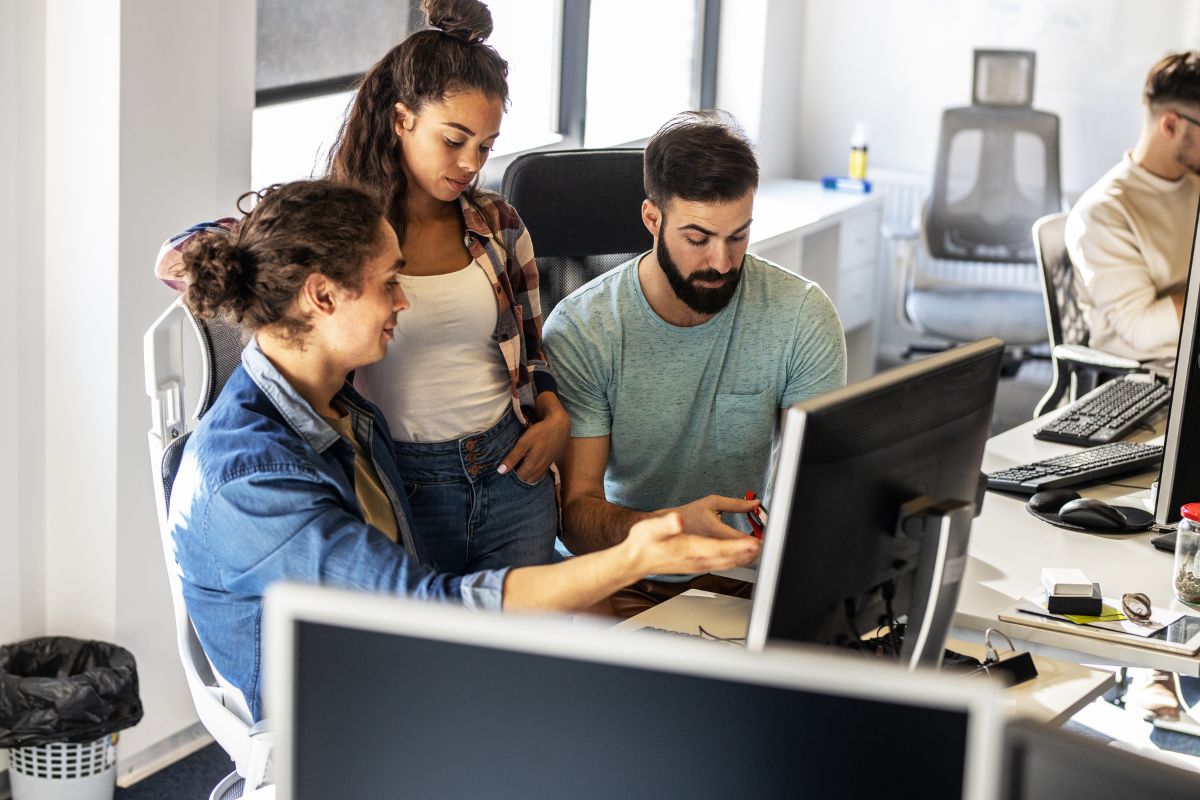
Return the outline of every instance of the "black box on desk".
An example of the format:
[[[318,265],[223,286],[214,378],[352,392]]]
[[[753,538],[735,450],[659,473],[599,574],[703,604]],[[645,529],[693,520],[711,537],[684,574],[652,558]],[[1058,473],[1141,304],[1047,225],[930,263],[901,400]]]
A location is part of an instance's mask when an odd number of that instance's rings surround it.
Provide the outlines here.
[[[1047,595],[1047,611],[1057,614],[1091,616],[1099,616],[1103,608],[1103,600],[1099,583],[1093,583],[1091,596]]]

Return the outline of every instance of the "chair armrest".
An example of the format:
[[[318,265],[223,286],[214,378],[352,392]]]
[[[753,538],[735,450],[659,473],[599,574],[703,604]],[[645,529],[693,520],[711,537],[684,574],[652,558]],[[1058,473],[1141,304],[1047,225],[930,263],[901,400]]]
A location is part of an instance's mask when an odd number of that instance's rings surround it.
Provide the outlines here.
[[[883,224],[881,227],[881,234],[885,239],[893,241],[914,241],[918,239],[920,235],[919,231],[916,227],[909,225]]]
[[[1081,365],[1116,371],[1124,370],[1129,371],[1139,370],[1142,366],[1140,362],[1132,359],[1121,357],[1085,346],[1072,344],[1054,346],[1052,354],[1055,359]]]
[[[890,245],[893,266],[892,275],[892,294],[894,319],[903,326],[913,324],[907,313],[907,298],[913,287],[915,278],[917,251],[920,235],[919,229],[911,225],[885,224],[881,226],[881,235]]]
[[[264,719],[257,722],[249,728],[250,750],[249,762],[244,775],[247,790],[254,790],[266,785],[274,784],[272,771],[273,732],[269,727],[268,721]]]

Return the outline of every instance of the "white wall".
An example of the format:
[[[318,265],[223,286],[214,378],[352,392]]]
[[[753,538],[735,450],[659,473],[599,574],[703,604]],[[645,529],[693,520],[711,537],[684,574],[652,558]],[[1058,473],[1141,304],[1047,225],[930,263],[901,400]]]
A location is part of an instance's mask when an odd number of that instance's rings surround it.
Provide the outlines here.
[[[0,0],[0,175],[6,176],[0,183],[0,286],[0,340],[9,344],[0,350],[0,375],[6,376],[0,402],[4,446],[0,448],[0,643],[16,641],[39,630],[44,619],[44,549],[38,544],[24,542],[23,530],[42,530],[41,470],[26,459],[35,442],[40,450],[41,337],[27,302],[30,297],[40,297],[43,201],[41,174],[44,11],[40,4]],[[7,768],[7,751],[0,751],[0,770]]]
[[[797,79],[801,108],[795,142],[797,175],[810,178],[845,172],[849,138],[856,119],[870,125],[870,157],[873,164],[920,171],[932,170],[941,109],[970,103],[971,50],[978,47],[1020,48],[1038,51],[1034,106],[1061,115],[1063,187],[1074,196],[1102,175],[1136,139],[1141,121],[1140,92],[1148,68],[1166,51],[1200,46],[1200,3],[1191,0],[900,0],[808,0]]]
[[[17,447],[0,447],[0,640],[51,633],[108,639],[130,648],[138,660],[146,718],[122,739],[122,759],[127,761],[196,721],[176,657],[167,585],[154,509],[146,444],[149,416],[142,375],[142,332],[174,295],[152,278],[153,260],[161,239],[198,219],[227,212],[249,182],[250,130],[254,81],[254,3],[230,0],[200,4],[184,0],[0,0],[0,174],[16,176],[0,183],[0,238],[15,238],[15,248],[1,247],[6,291],[0,297],[0,333],[11,346],[0,353],[0,374],[14,375],[13,391],[0,394],[0,415]]]
[[[722,4],[718,64],[716,105],[734,114],[755,144],[763,179],[791,177],[796,169],[795,133],[801,106],[801,95],[796,79],[801,63],[796,45],[804,26],[806,0],[740,0]]]

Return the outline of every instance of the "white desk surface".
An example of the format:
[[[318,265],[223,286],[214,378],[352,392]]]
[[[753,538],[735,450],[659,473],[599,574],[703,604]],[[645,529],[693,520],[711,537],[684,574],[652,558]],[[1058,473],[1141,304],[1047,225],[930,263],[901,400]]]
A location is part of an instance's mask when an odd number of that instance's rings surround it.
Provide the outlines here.
[[[1111,672],[1035,655],[1038,678],[1006,689],[1004,697],[1011,703],[1013,714],[1052,724],[1063,722],[1111,687],[1115,681]],[[617,629],[636,630],[647,627],[696,634],[702,624],[706,632],[718,637],[745,638],[751,601],[692,589],[619,624]],[[985,647],[971,643],[954,641],[947,644],[958,652],[982,658]],[[731,646],[713,642],[714,647]]]
[[[1134,591],[1146,593],[1156,606],[1196,614],[1175,600],[1171,583],[1172,555],[1155,550],[1149,541],[1155,534],[1109,535],[1072,532],[1043,523],[1025,511],[1025,497],[988,491],[981,514],[974,522],[970,536],[969,557],[955,618],[955,637],[981,640],[981,632],[992,626],[1027,643],[1034,652],[1075,661],[1157,668],[1195,676],[1200,674],[1200,656],[1184,656],[997,621],[997,615],[1039,586],[1042,567],[1075,567],[1083,570],[1089,578],[1100,583],[1105,595],[1111,597]],[[1045,420],[1033,420],[989,440],[982,467],[987,472],[1075,450],[1070,446],[1033,440],[1032,433]],[[1116,479],[1125,486],[1104,485],[1085,488],[1080,493],[1108,501],[1133,493],[1138,497],[1122,499],[1122,504],[1149,503],[1148,486],[1158,477],[1155,471]],[[1145,440],[1153,436],[1148,432],[1131,438]]]
[[[755,195],[754,218],[750,239],[752,247],[780,235],[789,234],[798,229],[816,225],[852,210],[879,203],[879,196],[873,193],[863,194],[826,190],[818,182],[788,179],[765,182]]]

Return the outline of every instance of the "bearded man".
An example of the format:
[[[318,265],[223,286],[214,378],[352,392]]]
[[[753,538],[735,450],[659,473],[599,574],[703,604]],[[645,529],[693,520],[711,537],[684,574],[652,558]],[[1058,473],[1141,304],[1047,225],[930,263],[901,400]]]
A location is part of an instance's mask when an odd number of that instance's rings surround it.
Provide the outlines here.
[[[746,252],[760,170],[750,142],[730,114],[710,111],[679,114],[657,132],[645,149],[643,221],[655,240],[653,249],[586,284],[559,303],[544,325],[543,347],[558,377],[560,397],[571,419],[571,437],[561,466],[563,543],[574,554],[593,552],[621,541],[634,521],[678,510],[689,532],[722,538],[743,537],[750,528],[746,517],[759,503],[743,499],[749,490],[769,501],[771,458],[784,410],[795,403],[845,384],[845,338],[831,299],[813,282]],[[613,596],[612,611],[627,617],[692,587],[749,597],[750,584],[711,575],[643,580]]]

